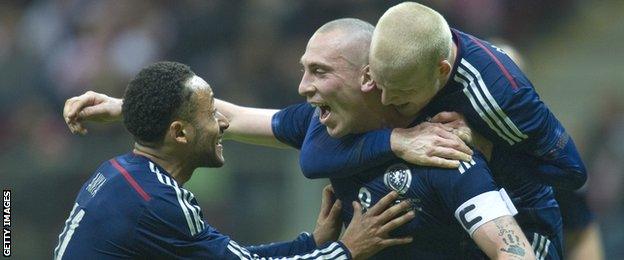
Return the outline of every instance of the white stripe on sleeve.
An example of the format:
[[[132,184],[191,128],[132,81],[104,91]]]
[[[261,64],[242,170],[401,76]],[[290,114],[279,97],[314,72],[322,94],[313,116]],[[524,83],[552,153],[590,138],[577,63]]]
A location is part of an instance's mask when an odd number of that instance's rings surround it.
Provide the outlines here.
[[[58,253],[55,257],[55,259],[62,259],[63,256],[68,244],[72,237],[76,228],[77,228],[85,213],[85,211],[81,209],[74,217],[71,221],[70,225],[66,235],[63,240],[60,246]]]

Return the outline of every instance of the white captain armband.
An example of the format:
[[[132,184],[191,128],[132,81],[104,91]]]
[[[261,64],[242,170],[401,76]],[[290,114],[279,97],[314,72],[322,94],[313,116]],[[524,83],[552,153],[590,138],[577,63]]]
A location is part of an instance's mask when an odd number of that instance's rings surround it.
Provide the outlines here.
[[[472,236],[475,230],[485,223],[502,216],[513,216],[518,213],[515,207],[504,189],[499,190],[501,191],[491,191],[483,193],[472,198],[462,204],[456,209],[455,214],[456,219],[460,222],[463,228]]]

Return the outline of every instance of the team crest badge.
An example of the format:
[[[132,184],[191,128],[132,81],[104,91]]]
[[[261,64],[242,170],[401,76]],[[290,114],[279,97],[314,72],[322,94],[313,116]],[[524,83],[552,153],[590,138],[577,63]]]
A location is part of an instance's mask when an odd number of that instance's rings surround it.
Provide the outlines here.
[[[399,195],[405,195],[407,192],[411,184],[412,176],[411,171],[407,165],[400,163],[391,166],[386,169],[384,176],[384,183],[386,187],[399,193]]]

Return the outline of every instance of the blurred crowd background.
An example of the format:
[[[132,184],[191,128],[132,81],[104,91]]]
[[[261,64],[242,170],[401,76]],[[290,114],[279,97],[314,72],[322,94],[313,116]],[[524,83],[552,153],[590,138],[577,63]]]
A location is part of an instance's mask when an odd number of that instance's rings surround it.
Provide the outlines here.
[[[89,125],[89,134],[84,137],[71,135],[62,118],[62,105],[67,98],[92,90],[120,98],[129,79],[144,66],[158,60],[170,60],[189,64],[195,72],[211,84],[217,97],[242,105],[277,108],[305,100],[296,93],[301,74],[298,59],[303,54],[307,40],[320,25],[337,18],[354,17],[375,23],[385,10],[398,1],[353,0],[345,1],[325,0],[303,1],[271,0],[98,1],[94,0],[68,0],[24,1],[0,1],[0,110],[0,187],[13,189],[13,255],[19,259],[49,259],[79,188],[101,162],[131,149],[132,140],[120,124]],[[589,202],[601,224],[607,259],[624,258],[624,209],[623,205],[624,185],[624,65],[621,44],[624,40],[624,0],[593,1],[571,0],[439,0],[423,2],[446,16],[452,26],[486,39],[503,39],[517,48],[522,55],[527,73],[542,97],[574,137],[587,165],[590,176],[586,189]],[[298,151],[269,149],[227,142],[225,146],[226,166],[221,169],[199,169],[187,186],[198,198],[207,221],[221,231],[246,244],[292,239],[300,232],[313,230],[320,202],[320,192],[327,180],[306,180],[298,168]]]

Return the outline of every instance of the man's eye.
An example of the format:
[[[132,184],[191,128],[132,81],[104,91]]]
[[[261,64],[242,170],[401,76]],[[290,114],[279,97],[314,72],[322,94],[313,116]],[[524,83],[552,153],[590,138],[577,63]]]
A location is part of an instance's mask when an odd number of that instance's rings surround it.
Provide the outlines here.
[[[313,73],[316,74],[324,74],[325,72],[325,70],[317,68],[313,70]]]

